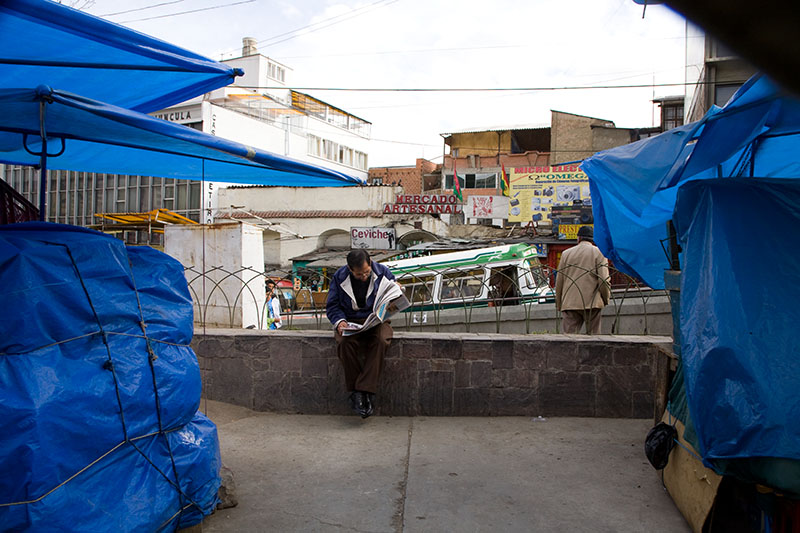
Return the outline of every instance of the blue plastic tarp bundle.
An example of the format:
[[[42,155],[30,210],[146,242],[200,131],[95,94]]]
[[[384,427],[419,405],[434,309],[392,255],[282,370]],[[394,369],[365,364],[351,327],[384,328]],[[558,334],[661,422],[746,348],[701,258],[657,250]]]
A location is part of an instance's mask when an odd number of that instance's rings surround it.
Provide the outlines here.
[[[196,524],[216,506],[219,483],[220,454],[215,426],[198,411],[201,383],[197,359],[189,345],[193,330],[192,305],[182,266],[171,257],[147,247],[126,247],[121,241],[91,230],[54,224],[28,223],[0,227],[0,283],[3,305],[0,309],[0,473],[0,527],[4,530],[158,531]]]
[[[689,182],[679,189],[674,219],[683,251],[684,267],[681,284],[682,303],[680,321],[685,390],[700,452],[707,465],[723,473],[731,473],[800,495],[800,397],[797,392],[800,381],[800,359],[797,355],[797,326],[800,321],[800,284],[797,277],[800,272],[800,232],[800,180],[731,178]],[[745,458],[756,458],[756,463],[738,461]]]

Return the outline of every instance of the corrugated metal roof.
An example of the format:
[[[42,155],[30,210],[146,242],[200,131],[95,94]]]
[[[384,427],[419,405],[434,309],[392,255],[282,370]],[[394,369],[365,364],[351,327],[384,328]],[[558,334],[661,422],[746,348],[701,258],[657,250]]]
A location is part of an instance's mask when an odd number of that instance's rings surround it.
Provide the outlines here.
[[[538,124],[526,124],[505,126],[487,127],[477,127],[443,133],[439,134],[443,136],[449,136],[454,134],[488,132],[522,130],[535,130],[548,129],[552,126],[547,123],[540,123]]]
[[[253,211],[249,213],[242,213],[238,212],[230,213],[220,213],[217,218],[247,219],[254,218],[251,214],[261,218],[269,219],[280,218],[348,218],[379,217],[383,215],[382,210],[310,210],[306,211],[296,210],[285,210],[281,211]]]

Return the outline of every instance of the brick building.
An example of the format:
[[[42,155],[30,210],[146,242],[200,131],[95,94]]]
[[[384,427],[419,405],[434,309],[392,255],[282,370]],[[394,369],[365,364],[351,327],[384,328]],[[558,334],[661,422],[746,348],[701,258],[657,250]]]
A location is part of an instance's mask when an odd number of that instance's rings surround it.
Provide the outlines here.
[[[441,175],[437,173],[441,166],[422,158],[417,158],[415,166],[376,167],[370,168],[367,183],[371,185],[397,185],[402,186],[405,194],[421,194],[425,189],[424,185],[426,176],[433,176],[437,182]]]

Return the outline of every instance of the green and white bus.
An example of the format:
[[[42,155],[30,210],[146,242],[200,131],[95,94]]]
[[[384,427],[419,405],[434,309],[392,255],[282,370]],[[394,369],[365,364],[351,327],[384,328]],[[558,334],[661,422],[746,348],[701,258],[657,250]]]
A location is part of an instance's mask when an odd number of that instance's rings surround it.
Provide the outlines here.
[[[515,305],[526,303],[541,303],[554,301],[554,293],[542,269],[537,250],[533,247],[523,244],[515,244],[486,248],[474,249],[415,258],[384,262],[404,288],[406,295],[412,303],[413,310],[470,306]]]

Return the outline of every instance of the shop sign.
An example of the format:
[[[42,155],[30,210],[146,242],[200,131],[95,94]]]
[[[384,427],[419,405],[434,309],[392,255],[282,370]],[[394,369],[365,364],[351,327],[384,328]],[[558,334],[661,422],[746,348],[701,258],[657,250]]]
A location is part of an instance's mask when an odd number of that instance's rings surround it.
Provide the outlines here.
[[[591,203],[589,181],[587,176],[578,165],[553,166],[517,167],[512,169],[509,176],[510,182],[510,195],[508,217],[509,222],[526,222],[540,219],[546,222],[551,220],[551,207],[556,206],[572,206],[577,199],[586,204]]]
[[[563,240],[577,240],[577,233],[581,227],[585,226],[594,227],[590,224],[559,224],[558,227],[558,239]]]
[[[426,195],[397,195],[395,203],[385,203],[383,209],[383,214],[454,214],[463,212],[463,205],[459,203],[457,197],[451,194],[445,195]]]
[[[189,108],[176,109],[155,113],[151,116],[164,120],[181,124],[188,124],[202,121],[201,110],[201,106],[187,107]]]
[[[350,233],[351,237],[351,248],[386,250],[392,250],[396,249],[396,233],[394,228],[378,227],[351,227]]]

